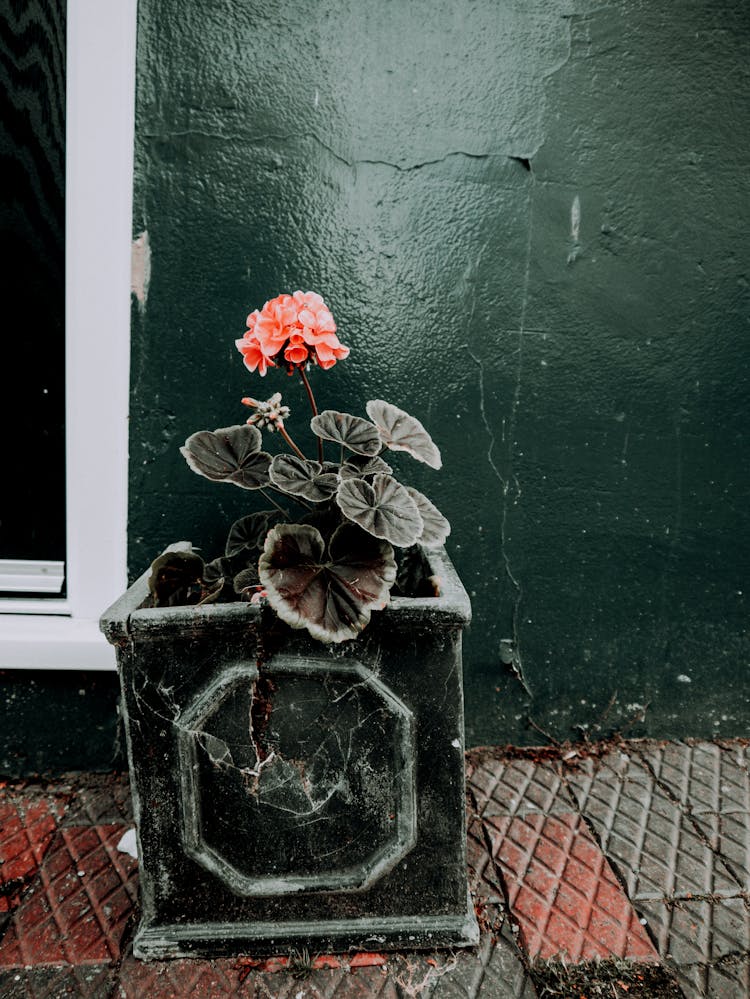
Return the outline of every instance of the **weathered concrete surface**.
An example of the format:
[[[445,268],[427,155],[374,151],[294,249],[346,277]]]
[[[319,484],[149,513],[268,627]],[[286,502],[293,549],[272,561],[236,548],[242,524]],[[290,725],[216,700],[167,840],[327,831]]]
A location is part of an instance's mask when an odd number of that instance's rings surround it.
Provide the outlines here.
[[[327,298],[353,355],[329,373],[312,372],[320,403],[359,411],[367,398],[384,397],[418,415],[442,446],[444,471],[413,470],[412,482],[432,496],[454,525],[449,547],[474,602],[475,618],[465,649],[469,742],[538,741],[525,727],[526,715],[562,736],[575,724],[592,725],[616,691],[608,728],[649,705],[643,731],[658,735],[741,734],[748,723],[745,546],[748,535],[746,428],[748,288],[748,172],[750,13],[742,1],[680,0],[666,8],[630,0],[390,4],[384,10],[343,0],[215,4],[205,0],[140,0],[134,236],[147,231],[152,258],[148,299],[134,303],[130,555],[134,575],[174,538],[191,537],[212,554],[229,522],[246,510],[244,494],[195,480],[177,451],[190,432],[243,419],[240,396],[285,391],[295,430],[307,421],[301,390],[276,372],[263,381],[248,376],[232,346],[248,311],[282,290],[315,288]]]

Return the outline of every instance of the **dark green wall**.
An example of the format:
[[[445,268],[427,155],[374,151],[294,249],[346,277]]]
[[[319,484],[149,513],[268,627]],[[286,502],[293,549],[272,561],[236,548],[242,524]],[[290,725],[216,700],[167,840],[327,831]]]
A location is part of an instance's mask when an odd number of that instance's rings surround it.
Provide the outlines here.
[[[124,740],[121,736],[118,705],[120,690],[116,673],[61,670],[0,670],[0,776],[14,777],[75,771],[107,771],[127,767]]]
[[[383,397],[420,416],[442,446],[444,471],[415,467],[411,481],[434,499],[454,524],[448,547],[472,596],[475,618],[465,646],[468,742],[540,741],[525,718],[564,738],[578,725],[593,725],[615,693],[618,699],[603,727],[611,729],[649,703],[645,723],[631,731],[659,735],[743,734],[748,722],[746,599],[748,467],[745,444],[747,392],[750,7],[739,2],[502,2],[494,0],[427,2],[140,0],[134,233],[148,230],[153,268],[146,302],[133,308],[130,560],[136,575],[167,542],[187,537],[214,554],[226,524],[245,509],[246,493],[202,481],[188,470],[177,449],[191,431],[243,421],[239,397],[283,391],[299,427],[308,417],[298,385],[277,372],[262,380],[245,372],[233,345],[248,312],[282,290],[317,289],[330,304],[352,357],[313,380],[322,405],[359,410],[370,397]]]

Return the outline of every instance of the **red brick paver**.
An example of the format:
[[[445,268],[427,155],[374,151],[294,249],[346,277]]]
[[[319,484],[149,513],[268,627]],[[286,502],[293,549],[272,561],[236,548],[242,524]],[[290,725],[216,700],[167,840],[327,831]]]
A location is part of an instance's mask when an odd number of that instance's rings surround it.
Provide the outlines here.
[[[63,803],[50,798],[22,799],[8,797],[0,800],[0,914],[10,911],[16,907],[24,889],[33,879],[51,842],[64,808]]]
[[[115,849],[126,827],[121,825],[61,828],[58,832],[41,865],[37,884],[22,901],[0,945],[0,966],[11,967],[51,964],[102,964],[119,958],[121,935],[136,896],[136,861]]]
[[[494,816],[485,818],[492,842],[494,857],[504,876],[510,909],[519,926],[525,948],[532,959],[564,958],[572,962],[619,957],[633,960],[658,962],[658,956],[632,906],[582,818],[573,812],[551,815],[530,813],[522,817]]]

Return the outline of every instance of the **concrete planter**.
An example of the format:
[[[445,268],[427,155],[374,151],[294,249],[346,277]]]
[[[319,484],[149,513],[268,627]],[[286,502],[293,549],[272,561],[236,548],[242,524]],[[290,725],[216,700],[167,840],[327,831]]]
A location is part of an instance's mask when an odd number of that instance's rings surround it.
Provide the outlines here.
[[[284,952],[308,948],[317,952],[473,945],[479,934],[467,891],[464,796],[461,634],[470,617],[469,600],[444,551],[428,553],[431,571],[442,580],[442,597],[421,599],[395,598],[356,641],[326,647],[245,603],[154,609],[141,607],[148,593],[145,573],[101,619],[102,630],[117,650],[139,846],[141,910],[134,950],[138,958]]]

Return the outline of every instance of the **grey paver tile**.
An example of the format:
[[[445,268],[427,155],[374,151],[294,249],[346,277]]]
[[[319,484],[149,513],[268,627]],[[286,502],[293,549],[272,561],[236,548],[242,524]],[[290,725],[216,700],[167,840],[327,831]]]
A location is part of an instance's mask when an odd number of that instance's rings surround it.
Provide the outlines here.
[[[468,781],[480,815],[519,815],[536,811],[548,814],[569,811],[574,807],[572,799],[564,784],[559,763],[552,762],[539,762],[523,759],[511,759],[501,760],[487,759],[478,764],[473,770]]]
[[[746,957],[727,961],[717,965],[694,965],[683,968],[672,968],[686,999],[746,999],[750,994],[750,963]]]
[[[484,828],[481,821],[475,816],[471,816],[467,824],[467,856],[469,883],[470,891],[475,899],[483,904],[487,902],[494,903],[504,903],[504,894],[495,867],[486,845]]]
[[[68,967],[38,967],[30,969],[20,969],[12,972],[0,973],[0,999],[60,999],[67,996],[77,999],[102,999],[109,996],[112,987],[113,971],[111,967],[105,966]]]
[[[733,811],[718,814],[700,813],[694,816],[695,823],[707,832],[712,831],[716,836],[716,848],[728,870],[743,890],[750,891],[750,812],[737,812]]]
[[[416,975],[408,982],[401,977],[397,979],[403,995],[412,995],[412,991],[416,986],[415,996],[427,996],[431,999],[534,999],[537,993],[522,962],[519,950],[509,931],[505,927],[497,937],[484,934],[477,949],[456,954],[448,963],[438,964],[431,975],[421,979]]]
[[[86,783],[76,786],[62,824],[75,826],[112,824],[117,823],[133,823],[133,817],[128,775],[103,774],[105,775],[87,775]]]
[[[476,952],[468,952],[458,955],[456,968],[439,979],[431,995],[431,999],[533,999],[537,994],[533,984],[521,960],[520,953],[509,932],[505,928],[495,941],[488,935],[484,935]]]
[[[750,949],[750,914],[743,898],[686,900],[675,903],[648,901],[635,903],[639,913],[647,919],[648,925],[656,939],[660,954],[669,967],[673,969],[688,999],[715,997],[719,999],[746,999],[750,992],[748,953]]]
[[[721,746],[706,742],[691,744],[680,742],[670,742],[660,745],[639,745],[636,751],[652,768],[656,777],[682,804],[689,805],[693,813],[712,812],[750,812],[750,778],[744,746],[727,742]]]
[[[586,770],[569,776],[568,782],[582,812],[595,828],[605,853],[619,872],[632,899],[658,899],[717,893],[736,896],[740,886],[717,853],[719,833],[717,816],[704,815],[698,827],[687,811],[656,781],[645,763],[636,756],[617,751],[602,760],[598,767],[593,762]]]
[[[183,995],[222,997],[236,995],[240,974],[236,969],[236,962],[223,959],[209,962],[180,960],[160,962],[144,962],[129,956],[122,962],[115,995],[121,999],[165,999],[169,997]]]

